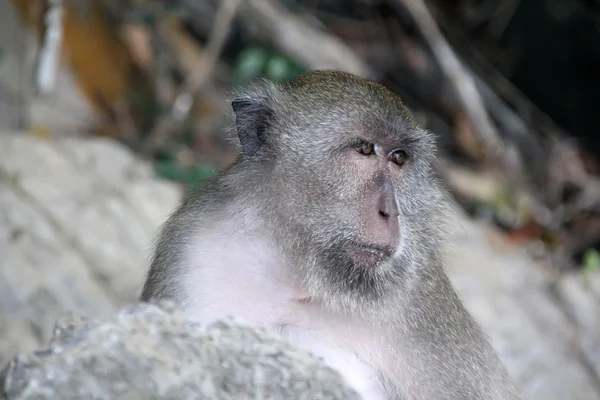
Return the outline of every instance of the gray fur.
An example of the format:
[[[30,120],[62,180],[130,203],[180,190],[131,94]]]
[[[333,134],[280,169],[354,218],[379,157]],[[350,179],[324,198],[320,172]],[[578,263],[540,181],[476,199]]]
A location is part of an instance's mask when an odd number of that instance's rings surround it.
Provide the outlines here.
[[[447,194],[434,173],[435,145],[433,136],[419,127],[397,96],[382,86],[346,73],[331,71],[315,71],[284,84],[265,83],[239,95],[235,126],[244,142],[238,160],[228,169],[190,195],[164,225],[140,300],[166,297],[180,302],[181,277],[185,275],[182,251],[198,226],[236,218],[236,214],[247,210],[271,232],[277,250],[293,261],[292,272],[310,294],[312,304],[318,304],[325,312],[348,316],[377,330],[377,336],[389,349],[386,366],[378,372],[389,399],[518,399],[504,367],[481,330],[459,300],[443,268],[451,215]],[[348,242],[365,237],[361,229],[365,209],[363,205],[372,195],[379,167],[369,161],[359,168],[347,158],[350,143],[357,135],[389,149],[401,148],[409,154],[407,164],[390,172],[398,208],[403,247],[388,263],[389,268],[362,269],[345,252]]]

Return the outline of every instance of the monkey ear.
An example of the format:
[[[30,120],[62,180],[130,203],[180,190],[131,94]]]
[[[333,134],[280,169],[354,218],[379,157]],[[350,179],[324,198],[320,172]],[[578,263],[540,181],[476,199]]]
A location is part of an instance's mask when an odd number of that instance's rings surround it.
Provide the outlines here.
[[[258,153],[265,143],[268,129],[274,115],[273,111],[269,106],[266,99],[258,98],[245,98],[233,100],[231,104],[236,117],[236,125],[238,136],[240,140],[244,156],[251,157]]]

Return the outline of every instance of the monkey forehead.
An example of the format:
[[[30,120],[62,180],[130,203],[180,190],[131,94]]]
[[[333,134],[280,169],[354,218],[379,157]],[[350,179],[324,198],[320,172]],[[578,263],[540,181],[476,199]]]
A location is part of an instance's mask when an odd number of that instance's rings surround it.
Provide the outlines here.
[[[317,70],[299,76],[280,85],[281,95],[285,97],[284,103],[288,106],[295,106],[305,112],[309,111],[313,117],[332,117],[338,119],[347,119],[355,122],[359,118],[363,121],[373,124],[384,119],[393,124],[398,123],[408,124],[412,128],[419,128],[411,113],[398,95],[380,84],[349,73],[331,70]]]

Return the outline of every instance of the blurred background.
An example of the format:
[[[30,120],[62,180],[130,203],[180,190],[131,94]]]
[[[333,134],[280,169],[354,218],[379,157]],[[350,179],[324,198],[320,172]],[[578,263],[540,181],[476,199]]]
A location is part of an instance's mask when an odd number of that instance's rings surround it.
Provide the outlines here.
[[[153,236],[182,194],[233,161],[236,155],[230,107],[231,91],[256,79],[285,80],[312,69],[340,69],[378,81],[400,95],[422,125],[437,134],[441,161],[440,172],[464,214],[466,249],[454,277],[461,295],[483,324],[529,399],[600,399],[600,79],[600,1],[589,0],[0,0],[0,367],[17,353],[34,349],[46,341],[55,319],[70,308],[91,316],[107,315],[135,299],[142,281]]]

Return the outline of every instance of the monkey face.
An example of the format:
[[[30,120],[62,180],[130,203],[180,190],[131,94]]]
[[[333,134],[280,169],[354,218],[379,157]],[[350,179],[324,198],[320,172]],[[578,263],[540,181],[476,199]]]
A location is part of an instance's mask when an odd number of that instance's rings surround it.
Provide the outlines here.
[[[427,249],[434,246],[428,245],[436,236],[429,227],[439,219],[434,210],[441,198],[439,190],[431,174],[431,165],[427,150],[430,144],[422,131],[415,131],[399,121],[393,131],[388,120],[372,120],[358,129],[355,121],[347,121],[346,127],[341,120],[336,127],[315,134],[315,130],[302,131],[307,137],[290,145],[290,151],[280,154],[276,162],[277,176],[283,176],[275,190],[277,202],[273,207],[281,211],[291,223],[287,226],[293,239],[300,231],[310,245],[298,254],[299,259],[304,254],[312,254],[311,277],[318,276],[319,293],[324,293],[327,287],[333,293],[351,294],[363,300],[378,299],[406,286],[407,278],[416,266],[415,259],[419,254],[418,248]],[[369,121],[365,115],[363,121]]]
[[[335,129],[321,133],[317,148],[307,147],[305,151],[284,153],[277,163],[285,185],[276,190],[281,199],[277,207],[293,222],[292,231],[297,232],[299,225],[311,240],[311,251],[317,261],[315,267],[323,276],[322,281],[339,290],[355,292],[365,296],[377,296],[399,286],[407,269],[412,268],[410,249],[417,245],[420,240],[422,218],[428,218],[428,208],[435,196],[435,182],[429,178],[427,158],[420,158],[416,132],[397,130],[396,136],[380,134],[374,127],[384,123],[370,123],[371,130],[361,129],[357,134],[349,134],[347,129]],[[297,150],[302,144],[295,143]]]
[[[248,98],[235,104],[237,125],[244,152],[248,160],[269,170],[269,208],[280,222],[277,227],[281,236],[294,243],[295,260],[306,260],[311,281],[337,291],[378,297],[398,287],[408,269],[414,268],[415,249],[436,239],[435,230],[430,228],[443,195],[433,176],[434,143],[431,135],[418,127],[397,97],[382,86],[341,73],[313,72],[306,78],[299,78],[286,85],[273,86],[260,97]]]

